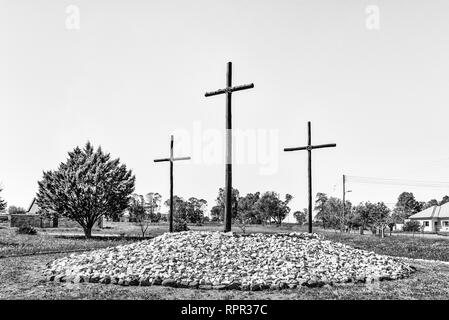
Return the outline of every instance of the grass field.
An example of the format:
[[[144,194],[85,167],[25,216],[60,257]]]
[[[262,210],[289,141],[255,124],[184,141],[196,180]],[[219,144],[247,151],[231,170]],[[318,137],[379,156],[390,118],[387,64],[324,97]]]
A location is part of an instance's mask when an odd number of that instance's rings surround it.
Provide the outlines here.
[[[373,284],[348,284],[317,288],[303,288],[279,291],[250,292],[232,291],[206,291],[186,289],[176,289],[157,286],[151,287],[124,287],[115,285],[58,283],[48,282],[42,277],[42,272],[48,262],[68,254],[63,253],[18,257],[10,257],[22,253],[30,254],[53,250],[59,251],[83,249],[88,250],[121,244],[130,242],[125,240],[104,240],[64,239],[56,238],[52,233],[82,234],[82,230],[64,229],[57,229],[40,230],[37,236],[16,235],[15,230],[3,225],[0,229],[0,258],[0,299],[449,299],[449,264],[434,262],[413,261],[410,263],[418,269],[410,278],[394,281],[385,281]],[[343,234],[317,230],[329,239],[345,243],[355,247],[393,256],[449,261],[449,240],[443,239],[438,240],[415,237],[389,237],[382,239],[371,235]],[[96,230],[93,234],[115,234],[138,235],[140,230],[134,224],[109,224],[106,229]],[[251,226],[246,232],[278,232],[305,231],[294,224],[280,227],[270,226]],[[167,229],[167,225],[157,225],[152,227],[149,233],[153,236],[160,234]],[[192,230],[221,230],[221,226],[196,227],[191,225]],[[236,227],[235,232],[241,232]]]

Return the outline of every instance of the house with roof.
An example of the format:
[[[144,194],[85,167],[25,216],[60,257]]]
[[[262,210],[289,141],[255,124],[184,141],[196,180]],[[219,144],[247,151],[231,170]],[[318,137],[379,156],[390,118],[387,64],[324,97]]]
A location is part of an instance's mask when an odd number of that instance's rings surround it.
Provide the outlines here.
[[[36,198],[33,199],[27,210],[26,214],[15,215],[11,220],[11,227],[18,226],[22,224],[28,224],[37,227],[46,228],[53,227],[55,228],[59,227],[68,228],[80,227],[78,223],[66,217],[55,217],[51,219],[47,217],[42,217],[40,214],[40,208],[37,203]],[[103,217],[100,217],[95,224],[96,227],[103,228]]]
[[[423,231],[434,232],[449,232],[449,202],[439,206],[436,205],[428,208],[409,217],[410,220],[415,220],[420,222],[423,227]]]

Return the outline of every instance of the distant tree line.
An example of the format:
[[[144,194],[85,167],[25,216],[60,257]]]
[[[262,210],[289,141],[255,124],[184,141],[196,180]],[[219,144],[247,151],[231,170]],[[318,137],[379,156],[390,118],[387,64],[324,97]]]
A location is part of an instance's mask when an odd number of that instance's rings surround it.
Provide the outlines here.
[[[232,220],[244,229],[247,224],[273,224],[280,225],[289,213],[291,209],[288,205],[293,197],[287,193],[283,200],[279,194],[273,191],[268,191],[261,194],[261,192],[249,193],[242,197],[237,189],[232,189]],[[224,218],[225,198],[224,189],[220,187],[216,200],[216,204],[211,209],[211,220],[215,222],[222,222]]]
[[[0,212],[4,211],[6,209],[7,205],[6,201],[2,199],[1,195],[0,197]],[[3,190],[0,186],[0,194]]]
[[[393,231],[395,224],[402,224],[412,215],[435,205],[441,205],[449,202],[449,196],[444,196],[440,202],[434,199],[427,202],[417,201],[412,192],[402,192],[399,197],[392,211],[382,202],[373,203],[368,201],[354,206],[347,200],[345,204],[345,213],[343,216],[343,204],[341,199],[333,197],[329,197],[323,193],[317,193],[314,210],[316,211],[315,219],[323,228],[349,231],[357,227],[363,235],[364,230],[370,230],[383,236],[385,230]],[[420,225],[415,222],[407,222],[404,231],[419,231]],[[301,213],[297,218],[298,222],[303,221],[305,214]]]
[[[36,201],[42,215],[55,218],[63,216],[80,223],[87,238],[91,237],[92,226],[102,217],[118,221],[126,209],[132,218],[141,225],[143,236],[149,223],[161,221],[162,217],[160,210],[162,200],[160,194],[152,192],[142,195],[134,194],[135,177],[119,159],[112,159],[109,153],[104,153],[100,146],[96,149],[88,142],[84,148],[77,147],[69,153],[66,161],[60,164],[58,169],[44,172],[42,180],[38,182],[39,189],[36,197]],[[319,192],[315,202],[316,220],[323,228],[346,229],[360,228],[360,233],[367,229],[383,233],[385,228],[392,230],[395,223],[402,223],[413,214],[435,205],[440,205],[449,202],[449,196],[445,196],[439,201],[433,199],[427,202],[417,201],[412,192],[404,192],[399,195],[395,208],[391,210],[382,202],[372,203],[368,201],[355,206],[346,200],[344,215],[342,200]],[[287,193],[283,198],[277,193],[273,191],[249,193],[242,197],[237,189],[232,189],[232,221],[244,230],[248,224],[271,224],[280,225],[291,211],[289,204],[293,197]],[[201,224],[208,220],[206,214],[207,200],[191,197],[186,200],[178,196],[174,196],[175,219],[180,227],[188,223]],[[210,212],[211,220],[215,222],[224,221],[224,189],[220,188],[215,203]],[[292,213],[297,222],[302,225],[307,222],[308,211],[304,209]],[[24,209],[11,206],[10,213],[25,213]],[[6,202],[0,197],[0,210],[6,209]],[[168,207],[170,204],[168,200],[163,203]]]

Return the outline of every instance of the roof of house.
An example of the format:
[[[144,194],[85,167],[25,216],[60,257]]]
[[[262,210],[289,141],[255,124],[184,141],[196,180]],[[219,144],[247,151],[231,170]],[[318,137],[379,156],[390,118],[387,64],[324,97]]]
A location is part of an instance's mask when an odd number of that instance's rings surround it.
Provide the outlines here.
[[[36,200],[36,198],[33,198],[32,202],[31,203],[28,208],[27,212],[31,212],[30,211],[32,208]]]
[[[411,219],[426,219],[424,218],[430,219],[434,219],[441,218],[439,219],[445,218],[449,218],[449,202],[437,207],[436,205],[428,208],[409,217]]]

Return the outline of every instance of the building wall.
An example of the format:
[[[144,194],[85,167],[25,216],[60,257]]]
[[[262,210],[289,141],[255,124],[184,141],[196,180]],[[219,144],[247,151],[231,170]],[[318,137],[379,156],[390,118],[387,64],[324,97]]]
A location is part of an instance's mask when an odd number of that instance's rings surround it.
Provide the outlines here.
[[[426,223],[427,221],[428,225],[429,226],[424,227],[424,231],[429,232],[438,232],[440,231],[445,232],[449,232],[449,218],[445,218],[441,219],[432,219],[434,220],[426,219],[412,219],[418,221],[422,225]]]
[[[441,219],[440,224],[441,222],[440,231],[446,232],[449,232],[449,218],[445,218],[447,219]]]
[[[47,228],[52,226],[52,223],[50,219],[44,218],[38,215],[32,214],[11,214],[10,216],[9,214],[10,226],[13,227],[30,226],[40,228]]]
[[[434,231],[433,228],[433,224],[432,220],[428,219],[414,219],[412,220],[416,220],[422,225],[420,226],[426,225],[423,230],[423,231],[427,232],[431,232]]]
[[[39,215],[33,214],[14,214],[10,216],[10,227],[19,227],[28,225],[39,228],[53,228],[53,223],[52,219],[44,218]],[[81,226],[76,222],[67,218],[63,217],[58,220],[58,228],[80,228]],[[96,223],[94,227],[103,228],[103,220],[101,217],[97,223]]]

